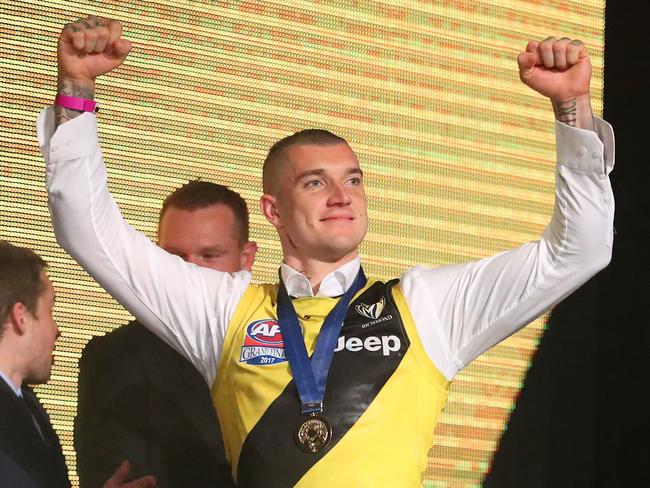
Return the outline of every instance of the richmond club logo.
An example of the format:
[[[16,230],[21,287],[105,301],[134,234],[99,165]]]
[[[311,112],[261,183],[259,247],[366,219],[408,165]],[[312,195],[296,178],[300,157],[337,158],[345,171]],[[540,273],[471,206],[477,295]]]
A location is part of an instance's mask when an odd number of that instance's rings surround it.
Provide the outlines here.
[[[286,358],[283,345],[283,340],[278,322],[274,319],[269,318],[255,321],[248,325],[246,329],[246,334],[243,345],[241,349],[240,362],[244,362],[252,365],[267,365],[274,364],[286,361]]]
[[[381,314],[384,308],[385,304],[385,298],[381,297],[379,301],[373,304],[369,305],[363,303],[357,304],[355,308],[358,313],[367,318],[372,319],[377,319]]]

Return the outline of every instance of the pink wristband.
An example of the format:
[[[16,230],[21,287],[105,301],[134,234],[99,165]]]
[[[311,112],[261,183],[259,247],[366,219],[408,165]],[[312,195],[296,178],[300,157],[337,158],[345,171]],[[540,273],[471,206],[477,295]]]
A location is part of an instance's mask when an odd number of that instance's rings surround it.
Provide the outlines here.
[[[97,113],[99,110],[99,104],[93,100],[79,98],[63,95],[57,95],[54,102],[55,105],[64,108],[87,112]]]

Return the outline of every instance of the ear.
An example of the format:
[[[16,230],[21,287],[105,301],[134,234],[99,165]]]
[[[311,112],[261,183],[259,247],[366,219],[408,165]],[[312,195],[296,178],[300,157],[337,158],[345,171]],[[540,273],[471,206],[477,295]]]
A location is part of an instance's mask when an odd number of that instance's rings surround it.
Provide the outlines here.
[[[277,206],[277,202],[276,197],[268,194],[263,194],[260,200],[260,207],[262,212],[268,221],[277,228],[281,227],[280,217]]]
[[[240,269],[250,271],[253,266],[257,251],[257,243],[253,241],[247,241],[243,246],[240,259]]]
[[[20,302],[15,302],[10,310],[9,319],[10,325],[13,329],[16,335],[24,335],[27,331],[29,322],[27,314],[31,315],[24,304]]]

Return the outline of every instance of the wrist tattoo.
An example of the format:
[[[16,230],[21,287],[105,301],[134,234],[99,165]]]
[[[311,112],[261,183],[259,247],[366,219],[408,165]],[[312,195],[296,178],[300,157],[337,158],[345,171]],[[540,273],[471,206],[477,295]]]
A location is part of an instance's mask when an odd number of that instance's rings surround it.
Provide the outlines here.
[[[94,95],[94,87],[87,85],[79,85],[69,81],[64,81],[59,83],[57,91],[57,95],[64,95],[78,98],[93,99]],[[56,127],[82,114],[82,111],[61,107],[54,105],[55,119],[55,123]]]
[[[553,105],[556,117],[560,121],[568,125],[575,127],[577,118],[577,100],[574,98],[569,100],[555,103]]]

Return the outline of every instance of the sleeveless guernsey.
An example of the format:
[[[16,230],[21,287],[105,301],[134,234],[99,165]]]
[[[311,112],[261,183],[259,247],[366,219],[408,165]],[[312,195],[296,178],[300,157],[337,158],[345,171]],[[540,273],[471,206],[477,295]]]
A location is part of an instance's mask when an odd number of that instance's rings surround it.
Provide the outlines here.
[[[397,280],[387,282],[371,281],[352,299],[340,334],[328,378],[324,402],[324,415],[333,428],[332,442],[322,451],[315,454],[302,452],[294,443],[294,432],[302,419],[299,399],[284,352],[276,311],[277,285],[249,285],[232,318],[225,338],[223,354],[213,388],[213,396],[234,478],[240,487],[421,487],[437,418],[445,403],[449,383],[435,367],[421,345],[411,316]],[[312,355],[318,333],[324,319],[338,298],[306,297],[292,300],[302,327],[308,354]]]

